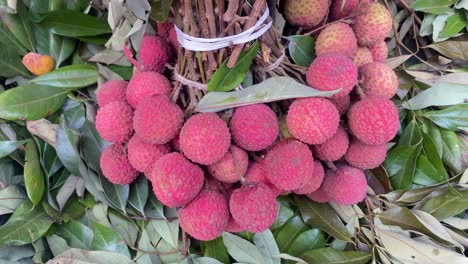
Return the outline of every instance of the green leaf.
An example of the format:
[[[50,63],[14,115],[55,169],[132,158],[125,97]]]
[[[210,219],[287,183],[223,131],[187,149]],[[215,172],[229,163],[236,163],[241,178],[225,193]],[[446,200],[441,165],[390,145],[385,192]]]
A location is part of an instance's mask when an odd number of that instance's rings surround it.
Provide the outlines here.
[[[311,37],[307,35],[294,35],[286,38],[289,40],[288,48],[289,54],[290,52],[291,57],[296,64],[305,67],[309,67],[313,60],[316,56],[315,51],[315,38]]]
[[[178,248],[179,226],[178,221],[176,220],[171,221],[165,220],[152,220],[148,223],[153,226],[156,231],[170,246],[174,248]]]
[[[118,233],[111,228],[96,222],[94,222],[94,230],[93,249],[100,250],[115,252],[120,253],[128,257],[131,257],[128,248],[125,243],[120,237]]]
[[[275,239],[278,245],[280,252],[287,252],[291,248],[292,248],[297,237],[311,228],[303,222],[300,216],[295,216],[289,220],[280,228],[275,232]]]
[[[13,14],[3,13],[0,17],[4,24],[22,45],[28,50],[34,52],[36,51],[35,46],[35,40],[31,21],[29,17],[29,13],[27,8],[23,1],[18,1],[17,9],[17,13]]]
[[[278,201],[278,206],[279,208],[277,217],[275,223],[269,228],[274,231],[274,230],[282,227],[288,220],[294,216],[294,212],[292,208],[289,207],[286,203],[282,201]]]
[[[0,76],[10,78],[19,75],[26,77],[30,76],[29,72],[22,63],[21,57],[11,48],[0,43],[0,67],[3,71],[0,71]]]
[[[0,190],[0,215],[9,214],[14,212],[22,203],[26,197],[17,185],[10,185],[5,188],[1,189]]]
[[[456,215],[462,212],[468,208],[468,198],[462,196],[455,195],[450,192],[445,193],[445,194],[431,198],[424,202],[420,210],[424,211],[430,214],[439,220],[443,220]]]
[[[310,263],[323,264],[327,263],[330,264],[336,263],[345,264],[363,264],[367,263],[371,260],[372,256],[370,253],[363,252],[359,251],[338,251],[332,248],[322,248],[320,249],[315,249],[305,252],[300,258]]]
[[[468,104],[462,104],[456,105],[446,108],[442,110],[437,110],[425,112],[421,115],[429,119],[440,127],[454,131],[459,131],[460,129],[468,127]]]
[[[302,217],[306,223],[313,227],[316,227],[326,232],[332,236],[338,239],[345,241],[351,241],[350,235],[348,231],[333,209],[327,204],[319,203],[312,201],[305,196],[296,196],[295,200],[302,214]]]
[[[452,37],[462,31],[465,27],[467,23],[467,19],[465,13],[461,11],[457,11],[459,12],[456,12],[448,18],[445,26],[439,36],[441,38],[448,38]]]
[[[423,153],[421,153],[417,159],[416,165],[416,169],[413,181],[417,184],[425,186],[431,185],[437,183],[444,181],[445,178],[440,175],[436,168],[433,165],[429,160],[427,156]]]
[[[318,229],[311,229],[304,232],[297,237],[293,243],[293,245],[286,253],[293,256],[300,256],[307,251],[312,249],[323,248],[327,245],[327,239],[325,233]]]
[[[466,85],[446,83],[439,83],[428,89],[423,91],[408,101],[402,103],[402,106],[408,109],[419,110],[431,106],[445,106],[454,105],[458,104],[465,103],[465,99],[468,98],[468,86]]]
[[[456,59],[466,61],[468,61],[468,41],[458,40],[447,40],[449,41],[437,42],[428,46],[428,47],[433,49],[452,59]]]
[[[445,165],[448,167],[456,174],[462,173],[467,168],[464,164],[464,151],[460,139],[455,132],[441,128],[439,128],[441,135],[443,147],[443,152],[442,159]]]
[[[148,181],[146,177],[142,174],[137,178],[137,180],[136,181],[132,183],[130,190],[129,204],[140,213],[144,216],[145,216],[144,208],[148,198]]]
[[[340,90],[330,91],[320,91],[298,82],[292,78],[288,77],[272,77],[258,84],[246,88],[239,91],[235,91],[227,93],[223,92],[210,92],[201,99],[195,111],[200,112],[216,112],[232,108],[259,103],[264,103],[295,98],[312,97],[329,97],[338,92]]]
[[[229,255],[227,250],[224,244],[223,239],[222,237],[219,237],[215,239],[210,241],[201,241],[200,243],[202,251],[204,256],[210,257],[216,259],[221,262],[226,264],[230,263],[229,259]]]
[[[150,3],[151,7],[150,18],[151,18],[159,22],[165,22],[169,14],[171,6],[172,6],[173,0],[151,0]]]
[[[244,78],[252,63],[259,49],[259,44],[256,40],[256,42],[250,46],[247,50],[242,51],[236,64],[232,69],[227,67],[228,58],[223,62],[216,71],[208,83],[208,92],[227,92],[232,90],[236,87],[243,82]]]
[[[116,212],[111,211],[108,213],[108,217],[110,221],[112,228],[119,233],[122,238],[130,245],[134,246],[138,236],[138,227],[130,220],[116,213]]]
[[[435,145],[432,137],[425,133],[423,133],[423,152],[427,158],[428,160],[437,172],[438,176],[439,177],[433,178],[436,182],[441,182],[447,179],[447,173],[444,167],[441,157],[438,152],[436,145]]]
[[[390,150],[387,154],[387,157],[384,163],[384,166],[386,169],[390,178],[390,181],[394,189],[406,189],[410,187],[413,181],[416,169],[416,162],[420,152],[422,148],[421,144],[407,147],[405,146],[399,146]]]
[[[45,181],[40,162],[39,157],[34,141],[30,140],[26,145],[26,153],[24,169],[24,176],[27,193],[29,198],[35,206],[39,203],[41,199],[45,189]]]
[[[398,142],[399,147],[400,146],[404,146],[408,147],[410,146],[414,146],[418,144],[422,141],[422,135],[419,126],[415,120],[413,120],[406,126]]]
[[[94,36],[106,33],[110,33],[112,32],[106,21],[77,11],[65,10],[58,10],[56,11],[51,11],[39,22],[41,26],[47,27],[54,33],[62,36],[71,37]]]
[[[110,262],[113,264],[127,264],[132,263],[132,260],[128,257],[124,255],[118,253],[105,251],[89,251],[81,249],[72,248],[57,256],[48,262],[53,263],[57,263],[80,264],[107,264]]]
[[[129,196],[129,185],[125,185],[113,184],[106,179],[105,177],[101,177],[101,183],[104,189],[104,192],[107,197],[112,205],[113,205],[115,209],[118,209],[125,213],[126,210],[126,206]]]
[[[20,141],[0,141],[0,158],[7,156],[14,151],[20,146],[23,145],[29,141],[26,140],[22,140]]]
[[[66,240],[68,245],[73,248],[91,249],[93,245],[93,231],[87,226],[75,220],[71,220],[63,225],[61,225],[59,229],[56,230],[56,234]]]
[[[34,207],[32,203],[28,200],[25,200],[4,225],[0,226],[0,247],[9,246],[18,246],[31,243],[42,237],[48,230],[54,221],[47,215],[40,205]]]
[[[442,14],[451,11],[451,6],[457,2],[457,0],[417,0],[410,5],[414,10],[419,11],[426,13],[437,14]]]
[[[269,229],[266,230],[260,233],[256,233],[254,236],[253,241],[263,256],[265,263],[277,264],[281,264],[281,260],[279,256],[280,252],[277,245],[272,233]]]
[[[24,56],[28,51],[21,43],[10,31],[3,22],[3,21],[0,20],[0,44],[2,44],[2,46],[8,47],[18,55]]]
[[[80,64],[76,65],[72,65],[63,67],[48,73],[35,78],[30,81],[30,82],[38,84],[47,85],[64,88],[80,88],[88,86],[97,82],[98,74],[97,67],[93,65],[87,64]]]
[[[55,148],[57,153],[57,155],[64,167],[74,175],[81,175],[80,167],[82,163],[79,150],[78,151],[79,134],[75,131],[65,126],[64,122],[62,121],[59,126],[57,133],[57,140]]]
[[[62,105],[67,97],[68,91],[56,87],[34,84],[28,84],[26,85],[17,87],[6,91],[0,94],[0,118],[11,120],[16,120],[20,119],[29,120],[36,120],[47,116],[59,109]]]
[[[224,232],[222,235],[224,243],[229,253],[237,262],[244,263],[263,263],[263,258],[261,254],[255,246],[250,242],[230,233]]]

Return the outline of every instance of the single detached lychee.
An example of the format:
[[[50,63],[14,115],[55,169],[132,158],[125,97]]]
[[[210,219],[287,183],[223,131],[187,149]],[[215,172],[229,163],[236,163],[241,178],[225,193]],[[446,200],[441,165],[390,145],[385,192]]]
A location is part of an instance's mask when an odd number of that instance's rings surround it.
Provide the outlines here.
[[[348,17],[351,15],[358,13],[359,7],[364,4],[371,2],[368,0],[334,0],[332,3],[330,10],[330,16],[332,20],[337,20]]]
[[[132,166],[136,169],[141,172],[150,173],[153,167],[158,160],[163,156],[169,153],[170,151],[169,147],[163,143],[163,145],[147,143],[141,139],[135,134],[128,143],[128,158]]]
[[[381,41],[378,41],[373,45],[369,47],[369,49],[372,55],[374,61],[379,62],[383,62],[387,59],[388,53],[388,49],[385,41],[383,40],[379,40]]]
[[[210,174],[215,178],[220,181],[228,183],[233,183],[239,181],[245,174],[247,170],[249,162],[248,159],[248,154],[242,149],[234,145],[232,145],[222,159],[215,163],[207,167]]]
[[[323,185],[323,190],[328,198],[334,202],[341,205],[351,205],[356,204],[360,202],[366,197],[367,187],[367,183],[366,178],[363,171],[361,170],[345,164],[340,164],[336,166],[336,170],[327,170]]]
[[[334,104],[338,111],[340,115],[341,115],[345,114],[348,110],[350,105],[350,101],[351,101],[350,95],[346,95],[342,96],[329,98],[332,103]]]
[[[387,149],[386,144],[376,145],[368,145],[361,142],[355,139],[351,144],[345,156],[345,160],[351,165],[358,168],[363,169],[372,169],[377,167],[381,165],[384,161],[386,157]]]
[[[314,166],[312,153],[307,145],[296,140],[284,140],[275,145],[267,154],[264,160],[263,164],[266,170],[268,179],[277,187],[284,191],[292,191],[303,187],[311,178],[313,174]]]
[[[379,145],[388,142],[394,138],[398,130],[399,122],[398,110],[392,101],[382,96],[368,96],[356,103],[351,107],[348,113],[348,124],[353,135],[363,143],[371,145]]]
[[[339,113],[335,106],[328,100],[324,98],[314,97],[309,98],[297,99],[290,106],[286,119],[287,126],[291,134],[296,138],[308,144],[321,144],[333,136],[337,130],[339,123]]]
[[[348,148],[349,144],[348,134],[347,133],[343,126],[340,125],[335,135],[323,143],[318,145],[313,145],[313,152],[315,156],[323,161],[335,161],[339,159],[344,156]]]
[[[273,192],[275,196],[279,196],[281,194],[282,190],[278,188],[269,181],[265,167],[262,162],[258,161],[256,162],[250,163],[250,164],[245,176],[245,179],[247,183],[260,183],[264,184],[269,187],[272,192]]]
[[[380,62],[373,62],[365,65],[360,69],[361,77],[360,83],[362,88],[363,92],[367,95],[383,96],[389,99],[393,97],[396,93],[398,88],[398,78],[393,70],[384,63]]]
[[[322,186],[318,189],[315,191],[311,193],[307,194],[307,198],[308,197],[313,201],[321,203],[326,203],[330,200],[326,194],[323,190],[323,183]]]
[[[202,113],[200,114],[196,114],[186,121],[180,132],[180,147],[185,156],[197,163],[205,165],[210,165],[215,163],[222,159],[227,152],[231,144],[231,138],[229,130],[225,122],[214,113]]]
[[[265,104],[255,104],[253,105],[244,106],[236,108],[236,109],[230,122],[230,129],[233,141],[242,148],[251,151],[257,151],[265,149],[275,141],[279,133],[279,127],[278,120],[274,112]]]
[[[156,196],[161,203],[169,207],[179,207],[185,205],[194,199],[203,187],[205,177],[201,168],[187,160],[181,153],[170,153],[160,158],[155,164],[150,176],[152,180],[153,190]]]
[[[375,44],[379,41],[384,40],[389,34],[392,28],[392,18],[390,13],[383,4],[376,2],[371,2],[373,3],[366,4],[359,8],[359,12],[355,19],[354,30],[359,44],[366,46],[371,46]]]
[[[329,4],[329,0],[287,0],[284,7],[284,14],[286,19],[290,24],[306,28],[310,28],[315,26],[319,24],[325,17],[328,11]]]
[[[160,73],[164,71],[166,63],[170,61],[171,50],[165,38],[158,36],[149,35],[145,35],[141,41],[141,45],[139,51],[140,60],[143,71],[151,71]]]
[[[357,41],[354,33],[352,29],[348,24],[342,23],[336,23],[328,26],[321,31],[317,38],[315,43],[315,47],[316,55],[319,56],[328,53],[339,53],[347,56],[350,58],[354,58],[357,48]]]
[[[181,228],[195,239],[203,241],[208,241],[214,239],[222,234],[222,233],[226,228],[230,217],[229,212],[228,203],[224,195],[216,191],[204,190],[190,203],[178,211],[178,217]]]
[[[152,95],[164,95],[169,96],[172,91],[172,86],[169,80],[163,75],[156,72],[135,72],[133,76],[128,85],[126,93],[127,100],[130,105],[135,109],[141,101],[148,97]]]
[[[132,167],[127,157],[127,151],[124,145],[117,144],[112,144],[103,150],[100,160],[100,165],[103,175],[111,182],[115,184],[120,184],[122,185],[129,184],[137,178],[138,174],[137,170]]]
[[[358,74],[357,69],[351,58],[339,53],[328,53],[317,57],[310,66],[306,74],[307,84],[313,88],[323,91],[329,91],[338,89],[342,90],[336,94],[332,96],[336,97],[348,95],[356,83]]]
[[[109,103],[102,107],[97,111],[96,120],[96,128],[102,138],[108,141],[116,143],[122,143],[128,140],[132,136],[133,132],[132,122],[133,114],[133,110],[128,104],[124,102],[119,102],[118,101]]]
[[[260,184],[244,186],[234,191],[230,197],[229,206],[232,217],[241,227],[250,232],[262,232],[269,228],[275,222],[278,210],[278,206],[275,195],[273,193],[266,185]]]
[[[147,98],[140,103],[135,111],[133,122],[135,133],[143,140],[149,143],[156,144],[164,144],[175,138],[183,124],[184,119],[184,115],[179,106],[171,102],[167,96],[161,95],[154,95]]]
[[[314,167],[312,177],[308,180],[304,186],[296,190],[294,190],[294,193],[299,194],[308,194],[313,192],[317,190],[321,185],[323,181],[324,175],[324,169],[320,161],[316,160],[314,162]]]
[[[102,107],[111,102],[117,101],[126,102],[126,94],[127,82],[123,80],[110,80],[102,85],[97,91],[96,98],[97,96],[97,102],[100,107]]]
[[[358,69],[359,69],[364,65],[373,62],[373,57],[371,51],[366,47],[358,47],[358,48],[354,57],[353,61]]]

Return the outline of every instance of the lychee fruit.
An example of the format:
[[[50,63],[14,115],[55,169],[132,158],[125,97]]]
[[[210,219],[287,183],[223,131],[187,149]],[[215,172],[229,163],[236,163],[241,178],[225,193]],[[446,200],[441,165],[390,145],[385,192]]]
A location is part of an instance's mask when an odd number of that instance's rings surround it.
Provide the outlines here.
[[[273,192],[275,196],[279,196],[281,194],[282,190],[278,188],[269,181],[265,167],[262,162],[258,161],[250,164],[245,176],[245,179],[247,183],[262,183],[269,187],[272,192]]]
[[[361,142],[357,140],[354,140],[349,147],[347,152],[345,156],[345,160],[351,165],[358,168],[363,169],[372,169],[377,167],[381,165],[384,161],[386,157],[387,149],[386,144],[374,145],[368,145]]]
[[[366,197],[367,187],[367,183],[366,178],[363,171],[361,170],[345,164],[340,164],[336,166],[336,170],[327,170],[323,185],[323,190],[328,198],[334,202],[341,205],[351,205],[356,204],[362,201]]]
[[[334,0],[332,3],[330,10],[330,16],[332,20],[337,20],[348,17],[349,16],[357,12],[359,6],[370,2],[369,0]]]
[[[222,159],[215,163],[207,167],[210,174],[215,178],[220,181],[228,183],[233,183],[239,181],[245,174],[247,170],[249,162],[248,159],[248,154],[242,149],[232,144],[230,148],[227,152]]]
[[[185,205],[194,199],[203,187],[205,177],[202,169],[188,160],[181,153],[170,153],[160,158],[155,164],[150,176],[152,180],[153,190],[156,196],[161,203],[169,207],[179,207]]]
[[[339,159],[344,156],[348,148],[349,144],[348,134],[341,124],[338,128],[336,133],[329,139],[323,143],[318,145],[313,145],[313,152],[316,157],[323,161],[335,161]]]
[[[358,44],[366,46],[371,46],[375,44],[379,41],[384,40],[389,34],[392,29],[392,18],[390,13],[383,4],[376,2],[371,2],[373,3],[366,4],[361,7],[358,14],[355,19],[354,29],[358,43]]]
[[[190,203],[178,211],[178,217],[181,228],[195,239],[203,241],[208,241],[214,239],[222,234],[222,233],[226,228],[230,217],[229,212],[228,203],[224,195],[216,191],[204,190]]]
[[[282,140],[270,150],[268,152],[263,163],[266,169],[268,180],[283,191],[292,191],[303,187],[311,178],[313,174],[314,166],[312,153],[307,145],[296,140]]]
[[[320,56],[327,53],[339,53],[347,56],[350,58],[354,58],[357,48],[357,41],[354,33],[352,29],[348,24],[342,23],[336,23],[328,26],[320,32],[317,38],[315,43],[315,47],[316,55]]]
[[[133,120],[133,124],[136,134],[143,140],[149,143],[156,144],[163,144],[167,143],[177,135],[184,121],[184,115],[179,106],[171,102],[167,96],[161,95],[153,95],[143,100],[136,109]]]
[[[358,48],[354,57],[353,61],[358,69],[359,69],[364,65],[373,62],[373,57],[371,51],[366,47],[358,47]]]
[[[150,173],[153,167],[158,160],[163,156],[169,153],[170,151],[169,147],[164,144],[153,144],[145,142],[136,135],[134,135],[130,140],[127,145],[128,153],[128,158],[131,165],[136,169],[141,172]]]
[[[165,39],[159,36],[147,35],[142,38],[140,49],[139,48],[140,61],[142,65],[143,71],[149,71],[162,73],[164,71],[166,63],[168,63],[170,60],[171,51],[169,46]]]
[[[250,232],[262,232],[269,228],[275,222],[278,210],[278,206],[275,195],[273,193],[266,185],[260,184],[249,186],[243,186],[240,188],[235,190],[232,194],[229,201],[229,206],[231,214],[234,219],[241,227]]]
[[[374,61],[379,62],[383,62],[387,59],[388,53],[388,51],[386,43],[384,40],[379,40],[381,41],[378,41],[373,45],[369,47],[369,49],[372,55]]]
[[[136,72],[133,76],[128,85],[126,93],[127,101],[133,108],[137,107],[139,103],[147,97],[153,95],[164,95],[169,96],[172,91],[172,86],[169,80],[163,75],[156,72]]]
[[[202,113],[200,114],[196,114],[186,121],[180,132],[180,147],[185,156],[194,162],[205,165],[210,165],[215,163],[222,159],[227,152],[231,144],[231,138],[229,130],[225,122],[214,113]]]
[[[326,194],[323,190],[323,183],[322,186],[318,189],[315,191],[311,193],[307,194],[307,197],[313,201],[320,203],[326,203],[330,201],[330,200]]]
[[[399,127],[399,117],[397,108],[392,101],[382,96],[368,96],[356,103],[351,107],[348,113],[348,122],[350,130],[354,136],[365,144],[374,145],[379,145],[388,142],[395,137]]]
[[[232,233],[237,233],[245,231],[245,229],[236,222],[232,216],[229,219],[228,223],[226,227],[225,231]]]
[[[102,107],[97,111],[96,120],[96,128],[102,138],[108,141],[116,143],[122,143],[128,140],[132,136],[133,132],[132,122],[133,114],[133,109],[126,103],[117,101],[109,103]]]
[[[372,62],[374,63],[369,63],[361,67],[360,72],[361,76],[360,83],[363,92],[367,95],[383,96],[389,99],[393,97],[396,93],[398,88],[398,78],[393,70],[384,63],[380,62]]]
[[[244,106],[236,108],[236,109],[230,122],[230,129],[233,141],[240,147],[249,151],[259,151],[265,149],[275,141],[279,133],[279,125],[278,120],[274,112],[265,104],[255,104],[253,105]]]
[[[337,109],[330,101],[324,98],[315,97],[296,99],[290,106],[286,119],[288,130],[296,138],[308,144],[321,144],[333,136],[337,130],[340,117]]]
[[[166,39],[169,37],[169,33],[174,26],[174,24],[168,21],[163,21],[165,22],[157,22],[156,24],[158,37],[159,36],[163,38]]]
[[[343,96],[349,94],[356,83],[358,74],[357,68],[351,58],[339,53],[328,53],[317,57],[311,64],[306,74],[307,84],[313,88],[323,91],[329,91],[342,88],[337,94],[333,95],[333,97]]]
[[[334,104],[338,111],[340,115],[341,115],[345,114],[348,110],[350,105],[350,101],[351,101],[350,95],[346,95],[342,96],[329,98],[332,103]]]
[[[287,0],[284,7],[284,15],[287,21],[292,25],[298,26],[306,28],[310,28],[315,26],[319,24],[325,17],[328,11],[329,4],[329,0]]]
[[[127,157],[127,151],[124,145],[117,144],[113,144],[104,149],[101,155],[100,160],[100,166],[103,174],[108,180],[114,184],[120,184],[122,185],[129,184],[134,181],[138,177],[138,173],[136,169],[132,167]]]
[[[314,162],[314,167],[312,177],[308,180],[304,186],[296,190],[294,190],[294,193],[299,194],[308,194],[313,192],[317,190],[321,185],[323,181],[324,175],[324,169],[320,161],[316,160]]]
[[[111,102],[118,101],[122,102],[126,102],[126,90],[128,82],[127,82],[123,80],[110,80],[102,85],[97,91],[96,95],[97,99],[97,102],[100,107],[102,107]]]

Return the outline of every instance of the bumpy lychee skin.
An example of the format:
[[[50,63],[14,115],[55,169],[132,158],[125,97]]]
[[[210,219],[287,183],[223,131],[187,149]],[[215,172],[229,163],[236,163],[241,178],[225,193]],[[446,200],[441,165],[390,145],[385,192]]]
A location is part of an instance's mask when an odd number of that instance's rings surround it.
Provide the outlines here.
[[[156,163],[152,171],[150,176],[152,180],[153,190],[156,196],[160,202],[169,207],[177,207],[184,206],[195,198],[202,188],[204,183],[204,174],[201,168],[187,160],[181,153],[170,153],[160,158]]]
[[[231,216],[226,227],[225,231],[232,233],[237,233],[245,231],[245,229],[236,222],[232,216]]]
[[[265,104],[255,104],[236,108],[236,109],[230,122],[230,129],[233,140],[237,145],[244,149],[251,151],[259,151],[264,149],[271,145],[279,135],[279,125],[278,120],[274,112]]]
[[[313,201],[321,203],[326,203],[330,200],[326,194],[323,190],[323,184],[320,188],[315,191],[311,193],[307,194],[307,198],[308,197]]]
[[[385,6],[378,2],[374,2],[362,6],[359,11],[359,15],[356,16],[355,20],[354,29],[358,43],[358,44],[366,46],[371,46],[384,39],[388,36],[392,28],[392,18],[390,13]]]
[[[263,163],[266,169],[268,179],[277,187],[284,191],[290,191],[298,189],[304,186],[311,178],[313,174],[314,166],[312,153],[307,145],[296,140],[284,140],[275,145],[267,154]]]
[[[369,96],[354,104],[348,112],[348,123],[351,131],[354,136],[365,144],[374,145],[384,144],[394,138],[398,130],[399,122],[398,110],[392,101],[382,96]]]
[[[384,161],[386,157],[387,149],[386,144],[376,145],[368,145],[356,140],[351,143],[345,156],[345,160],[351,165],[358,168],[363,169],[372,169],[377,167],[381,165]]]
[[[176,136],[182,126],[184,119],[184,115],[179,106],[171,102],[167,96],[161,95],[154,95],[145,99],[140,103],[135,111],[133,122],[135,132],[140,138],[149,143],[156,144],[163,144],[167,143]]]
[[[349,144],[348,134],[344,128],[340,125],[335,135],[323,143],[318,145],[313,145],[313,151],[315,156],[323,161],[335,161],[339,159],[344,156],[348,148]]]
[[[126,93],[127,101],[133,108],[137,107],[139,103],[147,97],[153,95],[165,95],[169,96],[172,91],[172,87],[170,81],[164,76],[156,72],[136,72],[133,76],[128,85]]]
[[[349,58],[353,58],[356,52],[357,48],[357,41],[354,33],[352,29],[348,24],[342,23],[336,23],[328,26],[320,32],[316,40],[315,45],[316,55],[319,56],[328,53],[340,53],[349,57]]]
[[[134,135],[128,143],[128,158],[132,166],[136,169],[141,172],[150,173],[153,167],[158,160],[163,156],[169,153],[170,151],[169,147],[166,145],[153,144],[145,142],[136,135]]]
[[[367,187],[367,183],[366,178],[363,171],[361,170],[345,164],[337,165],[336,171],[332,170],[327,170],[323,185],[323,189],[327,197],[329,197],[331,201],[341,205],[351,205],[356,204],[360,202],[366,197]]]
[[[250,164],[245,176],[245,179],[247,183],[262,183],[269,187],[272,192],[273,192],[275,196],[279,196],[281,194],[282,190],[278,188],[270,182],[268,178],[266,169],[262,162],[257,161]]]
[[[96,95],[97,97],[97,102],[100,107],[102,107],[111,102],[118,101],[125,102],[126,100],[126,94],[127,82],[123,80],[110,80],[102,85],[98,90]]]
[[[341,91],[332,96],[337,97],[349,94],[356,83],[358,74],[357,68],[351,59],[345,55],[338,53],[328,53],[317,57],[312,63],[309,68],[306,75],[307,83],[309,86],[322,91],[329,91],[339,89],[341,88]]]
[[[350,95],[344,95],[346,96],[334,97],[330,98],[330,101],[334,104],[338,111],[340,115],[341,115],[345,114],[348,110],[350,106],[350,102],[351,100]]]
[[[215,178],[220,181],[228,183],[233,183],[239,181],[245,174],[247,170],[249,162],[248,159],[248,154],[242,149],[232,144],[230,148],[221,160],[207,167],[210,174]]]
[[[180,132],[180,147],[185,156],[197,163],[205,165],[210,165],[215,163],[222,159],[227,152],[230,146],[231,140],[229,129],[223,120],[213,113],[201,113],[193,116],[186,121]]]
[[[208,241],[214,239],[222,234],[222,232],[226,229],[229,219],[229,212],[228,203],[224,195],[216,191],[202,191],[193,201],[178,211],[178,217],[181,228],[195,239],[203,241]]]
[[[234,219],[241,227],[250,232],[261,232],[269,228],[275,221],[278,210],[278,206],[275,195],[273,193],[266,185],[258,184],[259,185],[248,186],[244,186],[234,191],[230,197],[229,206],[231,214]]]
[[[100,166],[104,176],[111,182],[115,184],[120,184],[122,185],[129,184],[137,178],[138,174],[137,170],[132,167],[127,157],[127,151],[124,145],[117,144],[112,144],[105,149],[102,153],[100,160]]]
[[[373,45],[369,47],[369,49],[372,55],[374,61],[379,62],[383,62],[387,59],[388,53],[388,51],[386,43],[384,40],[380,40]]]
[[[96,128],[102,138],[110,142],[118,143],[122,143],[128,140],[132,136],[133,132],[132,122],[133,114],[133,109],[129,105],[124,102],[111,102],[102,107],[97,111],[96,120]]]
[[[358,69],[359,69],[366,64],[373,62],[373,57],[371,51],[366,47],[358,47],[358,48],[354,57],[353,61]]]
[[[313,97],[309,98],[297,99],[290,106],[286,119],[287,125],[290,133],[296,138],[308,144],[321,144],[333,136],[337,130],[339,123],[339,113],[335,106],[328,100],[324,98]]]
[[[390,99],[396,94],[398,87],[398,78],[393,70],[385,64],[381,62],[375,62],[364,65],[360,70],[361,76],[360,84],[363,91],[368,96],[372,95],[379,96],[383,96]]]
[[[142,40],[141,45],[139,51],[140,61],[142,65],[143,71],[152,71],[162,73],[165,68],[165,64],[170,61],[171,50],[168,44],[165,39],[159,36],[145,35]]]
[[[315,26],[319,24],[325,17],[327,13],[329,4],[329,0],[289,0],[285,2],[284,10],[284,14],[286,19],[290,24],[306,28],[310,28]]]
[[[294,190],[294,193],[299,194],[308,194],[313,192],[317,190],[321,185],[323,181],[324,175],[324,169],[320,161],[315,160],[314,163],[314,167],[312,176],[306,184],[302,187],[296,190]]]
[[[367,3],[371,2],[368,0],[334,0],[332,3],[330,10],[330,16],[332,20],[337,20],[350,16],[350,15],[355,13],[359,10],[358,7],[366,3]]]

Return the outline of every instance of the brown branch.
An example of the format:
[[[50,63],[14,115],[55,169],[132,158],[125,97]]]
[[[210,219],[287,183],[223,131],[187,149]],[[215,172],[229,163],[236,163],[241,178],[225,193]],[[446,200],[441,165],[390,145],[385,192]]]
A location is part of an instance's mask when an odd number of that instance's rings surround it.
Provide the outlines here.
[[[223,20],[226,22],[228,22],[232,21],[237,12],[239,5],[239,0],[229,0],[228,7],[223,16]]]

